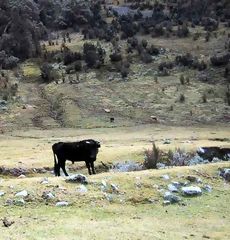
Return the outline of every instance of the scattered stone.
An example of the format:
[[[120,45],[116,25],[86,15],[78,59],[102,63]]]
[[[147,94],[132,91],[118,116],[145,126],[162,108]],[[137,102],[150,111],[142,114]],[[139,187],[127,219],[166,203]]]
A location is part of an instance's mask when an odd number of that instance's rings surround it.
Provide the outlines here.
[[[222,160],[216,157],[215,156],[212,160],[212,164],[213,163],[221,162]]]
[[[48,200],[53,199],[56,197],[50,192],[43,192],[42,197],[42,198]]]
[[[17,177],[19,178],[25,178],[27,177],[23,174],[22,174]]]
[[[1,191],[0,192],[0,197],[5,195],[5,192]]]
[[[167,166],[163,163],[157,163],[156,166],[157,169],[165,169],[166,167]]]
[[[170,183],[177,188],[180,188],[182,184],[178,182],[174,181]]]
[[[60,201],[62,202],[57,202],[55,206],[58,207],[64,207],[69,205],[69,203],[65,201]]]
[[[77,192],[78,192],[83,195],[88,192],[88,190],[84,185],[80,185],[78,189],[77,188]]]
[[[196,186],[190,186],[188,187],[182,187],[182,189],[181,189],[183,194],[187,196],[197,196],[202,194],[202,191],[200,187]]]
[[[130,161],[129,161],[122,163],[118,163],[115,165],[114,166],[112,170],[110,171],[117,172],[123,172],[138,171],[143,170],[143,166],[141,164]]]
[[[108,187],[106,181],[104,180],[102,180],[101,185],[102,183],[101,187],[101,191],[104,191],[102,192],[107,191]]]
[[[167,200],[165,200],[164,202],[163,200],[163,205],[166,206],[171,204],[171,202]]]
[[[111,194],[103,193],[106,199],[110,202],[114,201],[113,200],[113,195]]]
[[[11,199],[7,199],[6,201],[6,205],[13,205],[14,201]]]
[[[110,113],[112,111],[110,109],[106,109],[105,107],[104,111],[107,113]]]
[[[205,164],[209,163],[209,161],[204,159],[197,154],[193,157],[193,158],[188,161],[188,166],[190,166],[200,164]]]
[[[19,198],[21,199],[17,199],[13,201],[13,204],[17,206],[21,206],[25,205],[25,202],[23,198]]]
[[[197,182],[197,180],[198,180],[196,176],[192,176],[190,175],[186,177],[187,180],[191,182]]]
[[[113,191],[114,192],[118,193],[119,191],[118,186],[114,185],[116,184],[111,184],[111,187]]]
[[[205,185],[202,189],[207,192],[212,192],[212,187],[209,185]]]
[[[48,178],[43,178],[43,180],[39,183],[44,184],[48,184],[49,183]]]
[[[70,176],[66,178],[66,182],[71,182],[75,183],[88,184],[88,181],[85,175],[81,174],[77,174]]]
[[[171,144],[171,140],[169,139],[165,139],[163,142],[163,144]]]
[[[170,204],[177,203],[182,200],[177,196],[173,194],[170,192],[165,192],[164,196],[164,200],[167,201],[171,202],[170,203]]]
[[[16,197],[27,197],[28,196],[28,192],[25,190],[22,191],[15,194]]]
[[[4,219],[2,221],[4,226],[7,227],[9,227],[15,222],[13,221],[8,220],[5,216]]]
[[[170,178],[170,176],[166,174],[164,175],[162,175],[161,178],[163,178],[165,180],[169,180]]]
[[[226,169],[222,169],[221,168],[220,173],[219,175],[225,179],[226,181],[230,182],[230,168],[224,168]]]
[[[179,192],[178,188],[172,184],[169,184],[168,186],[168,190],[171,192]]]

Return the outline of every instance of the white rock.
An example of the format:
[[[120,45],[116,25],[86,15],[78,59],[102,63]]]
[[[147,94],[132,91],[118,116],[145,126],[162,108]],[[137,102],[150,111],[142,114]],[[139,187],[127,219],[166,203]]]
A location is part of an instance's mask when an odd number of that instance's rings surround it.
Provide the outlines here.
[[[43,193],[42,197],[45,199],[51,200],[49,199],[53,199],[56,197],[50,192],[46,193]]]
[[[119,192],[118,186],[114,185],[116,184],[111,184],[111,187],[114,192]]]
[[[6,194],[4,193],[6,192],[0,191],[0,192],[0,197]]]
[[[74,182],[78,183],[87,184],[88,182],[88,181],[85,175],[81,174],[74,174],[76,175],[72,175],[66,178],[66,181],[69,182]]]
[[[205,185],[203,188],[203,190],[208,192],[212,192],[212,187],[209,185]]]
[[[19,177],[18,175],[18,178],[25,178],[27,177],[23,174],[22,173]]]
[[[169,201],[171,203],[176,203],[182,200],[177,196],[173,194],[170,192],[165,192],[164,196],[164,200],[167,201]]]
[[[169,184],[168,186],[168,190],[171,192],[178,192],[179,191],[177,187],[172,184]]]
[[[55,206],[60,207],[68,206],[69,204],[69,203],[65,201],[60,201],[62,202],[57,202]]]
[[[26,204],[25,203],[24,199],[20,198],[22,199],[13,200],[15,201],[13,203],[18,206],[22,206]]]
[[[48,184],[49,183],[48,178],[44,178],[43,181],[42,179],[40,183],[43,184]]]
[[[77,188],[77,192],[78,192],[83,195],[83,194],[87,193],[88,189],[83,185],[80,185],[78,189]]]
[[[105,198],[110,202],[114,201],[113,200],[113,198],[112,194],[110,194],[104,193]]]
[[[170,176],[166,174],[164,175],[162,175],[161,178],[163,178],[165,180],[169,180],[170,178]]]
[[[24,197],[28,196],[28,192],[26,190],[22,190],[24,191],[19,192],[16,194],[14,195],[17,197]]]
[[[189,196],[194,196],[201,195],[202,193],[202,191],[200,187],[196,186],[191,186],[187,187],[182,187],[182,189],[181,189],[183,194]]]

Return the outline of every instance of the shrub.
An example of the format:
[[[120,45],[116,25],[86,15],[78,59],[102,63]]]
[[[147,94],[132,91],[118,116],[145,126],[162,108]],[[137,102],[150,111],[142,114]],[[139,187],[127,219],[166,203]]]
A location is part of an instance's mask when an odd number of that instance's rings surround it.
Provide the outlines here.
[[[185,102],[185,98],[184,94],[181,94],[179,98],[179,102],[181,103]]]
[[[181,75],[180,78],[180,82],[183,86],[185,84],[185,80],[184,75]]]
[[[168,154],[169,161],[171,166],[183,166],[187,165],[188,162],[191,157],[191,154],[186,152],[183,150],[179,148],[178,148],[174,151],[176,152],[169,151]]]
[[[207,103],[207,95],[204,93],[202,96],[202,101],[203,103]]]
[[[157,164],[160,160],[160,149],[157,147],[156,146],[155,142],[153,142],[152,147],[152,149],[148,149],[144,151],[144,155],[145,155],[144,159],[144,163],[143,164],[146,169],[155,169],[157,168]]]
[[[82,65],[81,61],[77,61],[74,63],[74,67],[75,71],[81,71],[82,69]]]
[[[121,75],[123,79],[127,77],[129,72],[128,68],[123,67],[121,70]]]
[[[230,59],[230,53],[225,53],[227,54],[223,54],[216,56],[211,57],[210,60],[213,66],[223,66],[228,64]]]
[[[58,77],[58,75],[56,71],[51,64],[47,63],[44,63],[40,68],[41,72],[41,75],[42,79],[46,81],[46,82],[50,82],[54,80]]]
[[[1,65],[3,69],[11,69],[17,66],[17,65],[19,61],[20,60],[16,57],[7,55],[5,51],[0,51],[0,65]]]
[[[143,51],[141,55],[141,60],[145,63],[151,63],[152,61],[152,56],[148,53],[145,51]]]
[[[119,53],[115,53],[117,52],[113,53],[110,55],[111,62],[117,62],[122,60],[122,55]]]
[[[142,43],[143,48],[147,49],[146,48],[148,44],[148,41],[145,39],[144,40],[143,38]]]

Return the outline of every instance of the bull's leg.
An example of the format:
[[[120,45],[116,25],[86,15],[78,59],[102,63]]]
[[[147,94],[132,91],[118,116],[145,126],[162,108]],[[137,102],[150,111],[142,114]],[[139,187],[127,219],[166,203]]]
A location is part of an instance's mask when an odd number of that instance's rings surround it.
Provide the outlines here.
[[[89,175],[93,174],[91,173],[90,164],[89,162],[88,162],[86,162],[86,167],[87,165]]]
[[[62,169],[65,175],[65,176],[69,176],[67,172],[66,173],[65,164],[66,161],[64,160],[62,161],[61,162],[61,166],[60,166]]]
[[[55,164],[55,170],[54,168],[55,176],[60,176],[60,165],[59,164]]]
[[[92,169],[92,173],[95,174],[96,174],[94,166],[94,162],[90,162],[91,167]]]

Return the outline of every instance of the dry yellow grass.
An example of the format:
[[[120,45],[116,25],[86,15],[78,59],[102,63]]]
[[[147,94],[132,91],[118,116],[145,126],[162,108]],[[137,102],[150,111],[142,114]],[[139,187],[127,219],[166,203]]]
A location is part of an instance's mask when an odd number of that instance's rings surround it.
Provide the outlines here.
[[[58,141],[75,141],[83,139],[91,138],[99,140],[101,142],[102,146],[99,152],[96,164],[100,164],[101,161],[105,162],[118,162],[130,160],[143,162],[144,149],[151,147],[151,142],[154,140],[159,148],[165,150],[171,149],[173,150],[178,147],[187,150],[195,150],[200,146],[229,146],[229,126],[182,127],[173,127],[157,125],[141,125],[134,127],[110,128],[82,129],[65,129],[41,130],[15,131],[9,134],[4,135],[0,135],[0,146],[1,150],[0,155],[0,166],[13,167],[19,167],[19,166],[28,168],[41,167],[53,167],[53,156],[51,148],[52,144]],[[167,145],[163,144],[164,139],[171,139],[171,144]],[[222,139],[225,141],[215,141],[216,138]],[[76,163],[78,165],[82,164]]]

